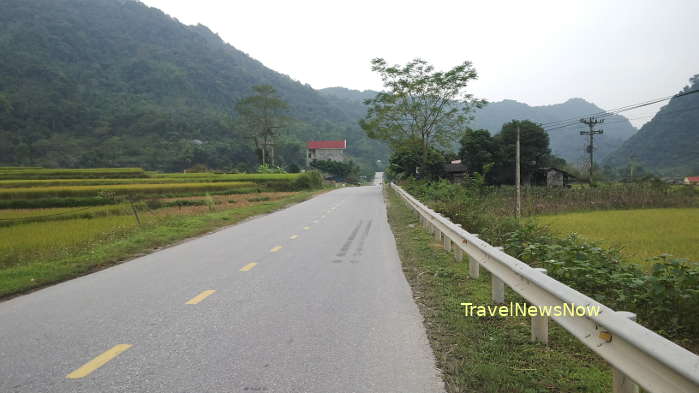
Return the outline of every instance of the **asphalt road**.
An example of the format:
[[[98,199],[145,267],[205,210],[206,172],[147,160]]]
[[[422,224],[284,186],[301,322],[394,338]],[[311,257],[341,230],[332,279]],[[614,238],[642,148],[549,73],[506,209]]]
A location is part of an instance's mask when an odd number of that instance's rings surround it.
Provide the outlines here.
[[[394,240],[388,224],[380,185],[335,190],[305,202],[99,272],[0,303],[0,392],[186,392],[439,392],[443,389],[419,314],[400,266]]]

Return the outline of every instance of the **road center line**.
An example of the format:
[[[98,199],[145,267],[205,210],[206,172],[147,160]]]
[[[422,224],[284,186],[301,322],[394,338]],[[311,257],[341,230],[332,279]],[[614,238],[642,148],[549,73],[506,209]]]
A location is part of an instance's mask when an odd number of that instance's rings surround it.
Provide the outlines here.
[[[246,265],[242,268],[240,270],[241,272],[245,272],[250,270],[258,264],[253,262]]]
[[[199,303],[212,294],[216,292],[215,290],[206,290],[201,293],[188,301],[186,304],[194,305]]]
[[[299,236],[295,234],[296,235],[293,235],[289,238],[293,240],[298,238]]]
[[[276,252],[277,252],[282,249],[282,246],[276,246],[274,247],[269,251],[273,253]]]
[[[305,230],[309,230],[310,228],[310,226],[304,226],[303,230],[304,229]]]
[[[101,354],[71,373],[65,377],[69,379],[79,379],[87,376],[117,356],[131,347],[131,344],[119,344]]]

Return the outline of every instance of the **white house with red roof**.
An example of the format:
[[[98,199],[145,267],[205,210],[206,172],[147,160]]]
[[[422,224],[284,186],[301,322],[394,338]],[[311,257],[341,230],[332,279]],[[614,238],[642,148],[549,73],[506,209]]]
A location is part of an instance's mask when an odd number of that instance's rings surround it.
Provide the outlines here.
[[[685,177],[684,180],[684,184],[699,184],[699,176],[695,176],[691,177]]]
[[[345,158],[344,152],[347,148],[347,144],[346,140],[327,140],[325,141],[309,141],[307,144],[307,167],[314,160],[322,161],[327,160],[343,162]]]

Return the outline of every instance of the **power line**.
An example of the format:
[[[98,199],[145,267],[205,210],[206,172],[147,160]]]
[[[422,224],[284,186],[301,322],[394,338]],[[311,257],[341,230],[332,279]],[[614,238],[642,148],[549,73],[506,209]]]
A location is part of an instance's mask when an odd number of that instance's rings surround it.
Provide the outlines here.
[[[676,94],[672,96],[665,97],[647,101],[641,103],[624,106],[607,111],[599,112],[584,116],[587,117],[605,118],[616,115],[620,113],[659,103],[668,100],[696,93],[699,93],[699,89]],[[578,119],[576,118],[569,119],[545,123],[541,123],[538,125],[542,127],[547,131],[568,127],[578,123]]]

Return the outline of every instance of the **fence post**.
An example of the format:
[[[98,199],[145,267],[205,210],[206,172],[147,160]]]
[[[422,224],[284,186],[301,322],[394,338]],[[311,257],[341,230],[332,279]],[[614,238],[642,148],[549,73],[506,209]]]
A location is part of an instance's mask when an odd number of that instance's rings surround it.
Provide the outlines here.
[[[544,316],[531,316],[531,341],[536,342],[540,342],[548,346],[548,317]],[[546,275],[547,270],[542,268],[536,268],[536,270]]]
[[[639,387],[631,379],[616,368],[612,367],[613,373],[613,393],[639,393]],[[636,314],[629,312],[619,311],[616,313],[631,320],[636,321]]]
[[[450,238],[445,235],[443,236],[444,244],[444,249],[449,252],[451,252],[452,248],[452,242]]]
[[[441,239],[442,235],[440,230],[438,229],[436,225],[434,227],[434,237],[436,241],[441,241]]]
[[[504,282],[500,279],[494,274],[491,274],[491,294],[493,303],[498,304],[504,304],[505,289]],[[503,252],[504,248],[502,247],[495,247]]]
[[[470,255],[468,256],[469,260],[469,276],[474,279],[478,279],[479,277],[479,264],[477,260],[471,256]],[[478,234],[473,234],[473,236],[478,237]]]

